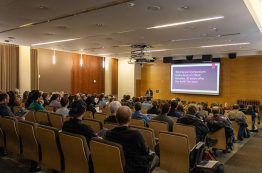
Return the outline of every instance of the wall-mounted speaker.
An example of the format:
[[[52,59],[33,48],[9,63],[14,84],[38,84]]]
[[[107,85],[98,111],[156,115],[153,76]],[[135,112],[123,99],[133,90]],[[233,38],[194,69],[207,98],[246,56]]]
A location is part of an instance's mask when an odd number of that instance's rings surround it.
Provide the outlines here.
[[[202,55],[202,62],[211,62],[212,60],[212,55]]]
[[[228,55],[229,59],[235,59],[237,56],[237,54],[235,53],[229,53]]]
[[[188,61],[192,61],[193,59],[193,55],[189,55],[187,56],[186,57],[187,62]]]
[[[173,57],[163,57],[163,63],[172,63]]]

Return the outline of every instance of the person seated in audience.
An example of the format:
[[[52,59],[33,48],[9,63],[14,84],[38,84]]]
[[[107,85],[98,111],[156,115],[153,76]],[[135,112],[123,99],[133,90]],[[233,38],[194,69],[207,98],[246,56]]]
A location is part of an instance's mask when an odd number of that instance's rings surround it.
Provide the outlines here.
[[[152,103],[152,107],[151,108],[147,110],[147,114],[156,114],[156,115],[160,114],[160,110],[159,112],[157,101],[153,101]]]
[[[200,104],[197,104],[198,111],[196,115],[197,117],[204,121],[205,121],[205,120],[208,116],[208,112],[204,110],[203,109],[203,105],[199,103]]]
[[[97,112],[96,111],[95,107],[93,103],[94,103],[94,97],[90,96],[88,96],[85,102],[87,107],[86,106],[86,111],[90,111],[94,114],[93,115]]]
[[[168,116],[180,118],[181,116],[181,114],[178,110],[177,112],[178,101],[176,100],[172,100],[171,103],[171,107],[168,113],[167,114]]]
[[[9,95],[6,93],[0,93],[0,116],[5,117],[11,116],[15,116],[8,105],[9,101]]]
[[[244,112],[242,113],[246,114],[246,110],[245,105],[241,104],[239,106],[239,111]]]
[[[185,114],[185,112],[184,107],[182,103],[179,103],[177,106],[176,111],[177,109],[177,111],[181,116],[180,117],[184,116]]]
[[[57,109],[56,113],[60,114],[64,116],[68,116],[69,114],[69,109],[67,108],[69,103],[68,98],[64,97],[62,97],[60,102],[62,107],[58,109]]]
[[[188,109],[186,115],[182,117],[177,120],[177,123],[183,123],[181,124],[191,125],[195,126],[196,130],[196,142],[198,143],[200,141],[204,141],[207,134],[209,130],[206,125],[205,125],[203,121],[196,117],[197,112],[197,108],[195,104],[189,104]]]
[[[148,109],[152,108],[151,98],[149,97],[148,96],[142,104],[142,107],[147,110],[150,110]]]
[[[211,109],[208,107],[208,103],[206,102],[205,102],[203,104],[203,110],[207,111],[208,115],[211,113]]]
[[[86,104],[82,104],[84,103],[78,100],[72,103],[72,107],[69,112],[70,119],[63,124],[62,131],[82,135],[86,138],[88,144],[88,146],[91,139],[92,138],[97,136],[95,132],[91,127],[81,123],[84,113],[86,110]]]
[[[29,91],[25,91],[23,94],[21,103],[22,103],[24,106],[27,100],[29,95]]]
[[[45,91],[42,95],[43,105],[44,107],[50,104],[48,98],[49,97],[48,93],[45,93]]]
[[[147,127],[150,120],[150,118],[146,115],[145,115],[141,112],[141,108],[142,106],[140,102],[136,102],[138,103],[135,103],[135,111],[132,115],[132,119],[143,119],[145,123],[145,124]]]
[[[109,108],[111,113],[111,115],[107,117],[104,121],[104,123],[117,123],[116,114],[116,113],[119,108],[120,106],[121,108],[121,103],[118,101],[114,101],[109,104]]]
[[[100,106],[98,107],[102,109],[106,107],[106,102],[105,101],[104,94],[101,94],[99,97],[99,99],[97,105]]]
[[[215,106],[213,107],[212,108],[212,113],[213,115],[206,118],[207,125],[209,129],[211,132],[215,132],[222,128],[225,128],[226,141],[227,145],[227,150],[230,149],[232,150],[233,143],[234,137],[234,132],[231,126],[231,124],[230,120],[225,117],[224,115],[220,114],[220,107],[216,106]]]
[[[161,111],[161,115],[159,115],[153,118],[153,120],[163,121],[168,123],[169,131],[172,132],[173,130],[173,120],[167,116],[168,110],[169,112],[170,105],[168,103],[164,103],[163,105],[162,103],[161,109],[162,107]]]
[[[228,118],[232,121],[236,121],[239,125],[240,126],[238,132],[238,137],[237,135],[238,140],[242,141],[243,139],[243,137],[249,137],[246,127],[247,127],[246,116],[243,112],[239,111],[239,106],[238,104],[234,104],[233,106],[233,110],[229,111],[228,114]]]
[[[36,90],[32,93],[31,100],[32,98],[32,102],[29,106],[28,109],[30,110],[39,111],[43,111],[47,112],[47,110],[40,104],[40,100],[41,94],[38,90]]]
[[[10,91],[6,93],[9,95],[9,101],[8,105],[10,108],[13,113],[13,108],[16,106],[20,106],[20,104],[19,100],[18,100],[16,95],[14,91]]]
[[[59,102],[60,96],[59,94],[53,94],[51,98],[50,97],[50,101],[49,106],[52,107],[57,108],[55,109],[60,108],[62,107],[60,101]]]
[[[124,97],[121,101],[121,104],[127,106],[132,109],[134,106],[133,99],[132,101],[130,95],[124,95]]]
[[[122,145],[125,157],[126,162],[125,169],[125,173],[144,173],[151,172],[155,166],[159,163],[159,159],[155,154],[154,156],[150,155],[149,149],[145,142],[145,141],[141,133],[137,130],[136,130],[129,128],[129,125],[132,113],[129,107],[125,106],[121,106],[118,110],[116,116],[119,126],[113,129],[106,132],[105,139]]]

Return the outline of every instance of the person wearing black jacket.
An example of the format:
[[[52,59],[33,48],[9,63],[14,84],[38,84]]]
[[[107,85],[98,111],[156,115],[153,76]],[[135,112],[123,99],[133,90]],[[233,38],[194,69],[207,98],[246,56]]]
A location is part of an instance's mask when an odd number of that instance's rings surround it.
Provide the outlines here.
[[[6,93],[1,93],[0,96],[0,116],[6,117],[7,116],[15,116],[8,105],[9,101],[9,95]]]
[[[182,117],[177,120],[177,123],[183,123],[181,124],[191,125],[195,126],[196,130],[196,143],[198,143],[200,141],[204,141],[207,134],[209,130],[207,126],[205,125],[203,121],[196,117],[197,109],[197,108],[194,104],[190,104],[188,107],[187,113],[186,115]]]
[[[105,139],[122,145],[124,152],[126,162],[125,169],[125,173],[147,173],[152,171],[155,166],[159,163],[159,158],[155,155],[153,156],[149,154],[149,149],[145,142],[143,137],[141,133],[137,130],[136,130],[129,128],[129,125],[132,113],[129,107],[125,106],[121,106],[118,110],[116,116],[119,126],[113,129],[106,132]]]

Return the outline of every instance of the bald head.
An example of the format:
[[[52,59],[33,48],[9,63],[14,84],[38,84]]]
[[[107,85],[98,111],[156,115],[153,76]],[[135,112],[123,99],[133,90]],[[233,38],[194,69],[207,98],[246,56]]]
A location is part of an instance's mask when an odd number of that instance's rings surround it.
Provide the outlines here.
[[[129,122],[131,118],[132,113],[130,108],[127,106],[121,106],[117,111],[116,118],[119,124],[121,125],[129,123]]]

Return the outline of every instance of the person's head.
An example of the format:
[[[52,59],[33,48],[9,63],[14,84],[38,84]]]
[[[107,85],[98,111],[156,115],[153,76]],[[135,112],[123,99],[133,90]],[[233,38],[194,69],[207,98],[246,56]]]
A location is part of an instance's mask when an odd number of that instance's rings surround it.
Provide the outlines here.
[[[152,103],[152,106],[157,108],[158,106],[157,100],[156,102],[155,99]]]
[[[68,98],[66,97],[62,97],[60,101],[62,107],[67,107],[69,102]]]
[[[170,107],[169,103],[163,103],[161,107],[161,111],[163,115],[164,114],[168,113]]]
[[[74,101],[71,106],[71,108],[69,112],[69,116],[73,118],[82,118],[83,115],[86,110],[86,105],[83,101],[77,100],[78,101]]]
[[[122,106],[117,110],[116,117],[117,121],[119,124],[120,125],[128,125],[130,121],[132,113],[131,109],[127,106]]]
[[[116,115],[117,110],[121,107],[121,103],[118,101],[113,101],[109,104],[109,108],[112,115]]]
[[[182,112],[184,112],[184,108],[182,104],[178,104],[177,109],[176,107],[177,111]]]
[[[6,106],[9,102],[9,95],[8,94],[3,92],[4,93],[0,93],[0,104],[6,104]]]
[[[198,111],[202,111],[203,109],[203,105],[199,103],[200,104],[197,104]]]
[[[240,109],[244,109],[246,107],[242,104],[240,104],[239,107]]]
[[[253,107],[252,105],[248,105],[247,107],[247,111],[252,112],[253,110],[254,112]]]
[[[172,109],[176,109],[178,104],[179,103],[175,100],[172,100],[171,103],[171,107]]]
[[[39,101],[40,97],[41,97],[41,93],[37,90],[35,90],[32,94],[32,101]]]
[[[212,108],[212,112],[214,115],[219,114],[220,114],[220,107],[218,106],[213,106]]]
[[[23,100],[26,101],[27,100],[29,95],[29,91],[25,91],[23,94]]]
[[[140,102],[136,102],[134,106],[135,107],[135,111],[140,111],[142,106],[142,105]]]
[[[239,105],[238,104],[234,104],[233,107],[233,109],[238,110],[239,109]]]
[[[17,98],[15,92],[14,91],[10,91],[6,93],[9,95],[9,103],[11,106],[14,105]]]
[[[195,104],[189,104],[187,111],[187,114],[191,115],[195,115],[197,112],[197,108]]]
[[[94,98],[90,96],[89,95],[86,99],[86,101],[85,101],[87,105],[90,105],[94,102]]]
[[[50,101],[57,100],[59,99],[59,94],[53,94],[50,99]]]

